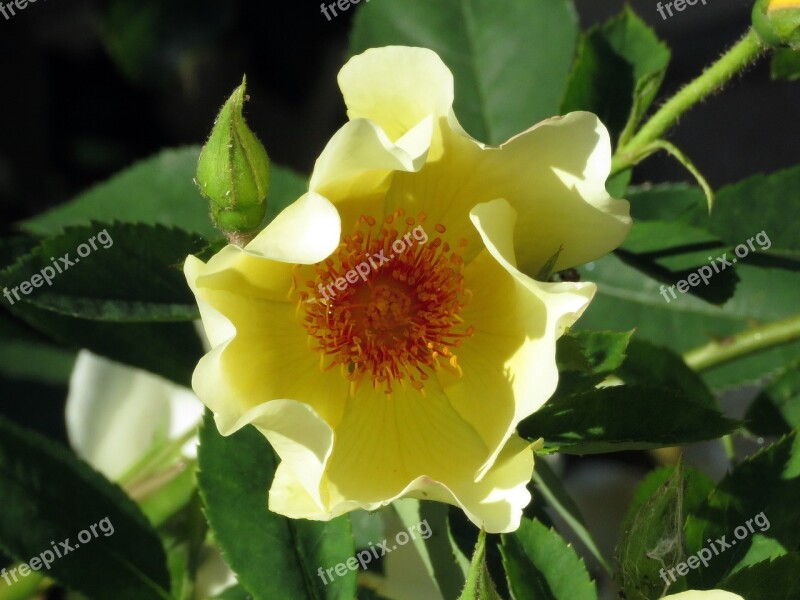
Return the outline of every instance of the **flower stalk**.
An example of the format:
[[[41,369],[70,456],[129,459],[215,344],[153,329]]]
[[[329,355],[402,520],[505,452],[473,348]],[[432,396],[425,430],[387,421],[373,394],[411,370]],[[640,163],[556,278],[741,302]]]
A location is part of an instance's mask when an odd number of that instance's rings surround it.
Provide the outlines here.
[[[700,102],[719,89],[732,78],[752,64],[761,54],[765,48],[755,31],[750,30],[746,35],[696,79],[683,88],[669,100],[648,120],[631,140],[618,149],[612,163],[612,176],[632,167],[649,154],[643,151],[655,141],[660,139],[678,120],[686,112],[693,106]]]
[[[771,323],[745,331],[720,341],[715,341],[690,351],[684,354],[684,360],[689,367],[696,371],[704,371],[750,354],[794,341],[800,339],[800,314],[789,318]]]

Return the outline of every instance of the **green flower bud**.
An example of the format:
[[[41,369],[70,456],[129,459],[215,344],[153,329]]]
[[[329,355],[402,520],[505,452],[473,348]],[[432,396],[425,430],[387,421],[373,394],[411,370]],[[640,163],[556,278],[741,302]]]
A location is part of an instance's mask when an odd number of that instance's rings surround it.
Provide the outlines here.
[[[788,46],[796,50],[800,50],[800,0],[758,0],[753,9],[752,15],[753,27],[763,42],[770,46],[777,47]]]
[[[246,77],[242,84],[236,89],[220,111],[208,140],[199,157],[196,180],[202,194],[210,200],[210,211],[212,220],[217,228],[226,233],[238,234],[252,232],[260,226],[266,211],[266,198],[268,193],[270,169],[269,159],[264,147],[247,125],[242,114],[243,105],[246,98]]]

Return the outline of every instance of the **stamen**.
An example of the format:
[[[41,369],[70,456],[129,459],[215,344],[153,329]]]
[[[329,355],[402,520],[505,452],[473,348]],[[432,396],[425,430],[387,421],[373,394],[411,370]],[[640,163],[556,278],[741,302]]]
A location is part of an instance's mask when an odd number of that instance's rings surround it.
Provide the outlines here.
[[[331,257],[313,267],[317,279],[305,281],[310,292],[299,293],[305,315],[301,319],[309,334],[312,348],[320,352],[322,368],[326,370],[339,366],[344,377],[351,381],[351,391],[356,390],[365,377],[371,378],[373,387],[383,386],[387,394],[392,393],[394,384],[404,387],[407,380],[414,389],[424,394],[424,383],[433,371],[443,368],[458,375],[461,371],[455,350],[475,329],[464,324],[459,314],[472,296],[463,286],[463,255],[467,240],[460,240],[455,249],[437,236],[423,243],[411,232],[427,219],[424,212],[415,217],[406,217],[402,208],[379,223],[370,215],[361,215],[352,234],[344,236],[343,241]],[[441,235],[447,230],[442,224],[435,224],[434,229]],[[402,233],[394,228],[395,224],[405,225]]]

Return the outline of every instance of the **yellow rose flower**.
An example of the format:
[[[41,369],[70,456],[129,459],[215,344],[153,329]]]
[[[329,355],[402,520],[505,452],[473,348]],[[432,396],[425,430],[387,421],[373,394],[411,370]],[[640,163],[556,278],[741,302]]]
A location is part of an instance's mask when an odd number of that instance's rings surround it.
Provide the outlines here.
[[[607,254],[623,240],[630,227],[627,201],[611,199],[605,188],[611,157],[608,133],[595,115],[577,112],[542,122],[498,147],[488,147],[467,136],[453,114],[453,76],[434,51],[419,48],[387,47],[368,51],[348,61],[338,76],[350,119],[333,137],[316,162],[307,194],[286,209],[244,249],[228,245],[206,264],[189,256],[184,271],[196,296],[213,350],[199,362],[192,384],[198,396],[212,409],[222,435],[252,423],[268,438],[282,459],[269,495],[270,509],[288,517],[326,520],[358,508],[373,510],[403,496],[454,503],[477,525],[495,533],[515,530],[530,496],[526,486],[533,472],[531,445],[514,433],[518,423],[543,405],[556,388],[555,341],[584,311],[596,290],[592,283],[543,283],[531,278],[561,249],[554,269],[568,268]]]
[[[702,591],[690,590],[683,592],[663,597],[661,600],[746,600],[737,594],[721,590],[704,590]]]

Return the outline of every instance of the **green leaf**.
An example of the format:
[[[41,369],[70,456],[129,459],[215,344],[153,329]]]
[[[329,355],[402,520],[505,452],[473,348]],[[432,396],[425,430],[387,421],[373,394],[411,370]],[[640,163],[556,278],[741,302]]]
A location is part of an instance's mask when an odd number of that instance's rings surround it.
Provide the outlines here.
[[[563,250],[563,246],[561,246],[556,253],[551,256],[541,268],[535,277],[536,280],[541,281],[548,281],[553,273],[553,270]]]
[[[670,57],[669,48],[659,41],[653,31],[627,6],[620,15],[602,25],[593,28],[583,36],[562,105],[562,113],[578,110],[587,110],[596,113],[608,128],[614,140],[618,139],[624,128],[626,138],[642,118],[651,104],[662,83]]]
[[[794,81],[800,78],[800,51],[789,49],[791,48],[779,48],[774,51],[771,63],[771,76],[773,80],[786,81]]]
[[[158,528],[168,554],[168,561],[170,572],[172,597],[176,600],[193,600],[198,595],[195,590],[200,566],[204,559],[214,552],[206,542],[208,535],[208,525],[202,511],[202,504],[196,484],[194,465],[175,478],[185,480],[176,487],[184,487],[188,493],[188,497],[181,491],[176,490],[175,479],[153,494],[162,497],[156,503],[162,506],[153,513],[153,503],[149,510],[143,506],[143,510],[153,524]],[[144,503],[150,503],[154,496],[149,496]]]
[[[633,330],[626,332],[613,332],[579,331],[572,334],[581,344],[587,360],[593,373],[599,375],[609,374],[617,370],[626,360],[626,351],[631,341],[634,331]]]
[[[428,502],[411,499],[402,499],[391,504],[404,528],[411,531],[424,521],[432,533],[427,539],[414,536],[411,543],[415,546],[430,576],[437,586],[444,598],[455,598],[465,585],[469,562],[450,537],[448,522],[448,505],[436,502]]]
[[[717,411],[701,406],[676,391],[657,387],[633,386],[613,386],[564,397],[557,394],[539,410],[521,423],[519,428],[520,434],[529,439],[544,438],[546,446],[570,454],[589,454],[630,450],[639,450],[678,445],[721,437],[737,428],[738,423],[727,419]]]
[[[606,182],[606,189],[613,198],[620,198],[625,197],[629,186],[632,174],[632,169],[627,169],[610,176]]]
[[[720,190],[710,222],[711,230],[732,247],[743,244],[750,254],[742,260],[757,265],[762,256],[781,256],[800,263],[800,233],[791,218],[787,218],[787,198],[793,198],[800,183],[800,165],[768,175],[757,175]]]
[[[46,239],[9,269],[0,272],[0,284],[11,289],[28,281],[39,282],[38,288],[29,287],[29,296],[21,288],[13,297],[20,296],[19,302],[70,317],[99,321],[132,323],[148,322],[192,321],[200,317],[195,300],[180,269],[187,255],[200,253],[208,245],[200,236],[162,226],[94,223],[88,226],[70,227],[59,234]]]
[[[18,560],[28,562],[52,549],[52,542],[67,553],[52,562],[47,573],[65,585],[98,600],[131,600],[168,599],[169,579],[164,550],[157,536],[135,504],[119,489],[63,448],[31,431],[23,429],[0,417],[0,519],[0,549]],[[59,544],[65,539],[72,552]]]
[[[703,191],[709,213],[710,213],[714,205],[715,199],[715,195],[713,190],[708,182],[701,172],[684,152],[672,143],[662,139],[651,142],[642,150],[637,161],[638,162],[660,150],[664,151],[677,160],[695,179]]]
[[[590,391],[623,363],[627,346],[633,332],[593,332],[572,332],[561,337],[557,342],[557,363],[560,374],[555,397],[562,397]]]
[[[196,363],[204,351],[191,319],[197,316],[196,305],[180,269],[187,254],[203,248],[205,244],[199,236],[158,226],[120,224],[94,225],[69,228],[62,233],[46,240],[12,267],[0,272],[0,286],[7,286],[10,290],[38,276],[39,288],[31,287],[28,297],[19,289],[20,301],[14,301],[11,311],[32,327],[58,342],[71,347],[84,348],[117,361],[148,370],[184,385],[188,385]],[[78,263],[77,250],[93,236],[97,237],[106,232],[93,250]],[[47,267],[53,275],[49,287],[41,274]],[[63,273],[56,272],[50,257],[57,261]],[[178,323],[146,321],[166,321],[180,319],[187,322]],[[68,252],[67,263],[59,260]]]
[[[52,408],[63,404],[77,353],[62,348],[50,341],[4,311],[0,310],[0,395],[4,399],[25,398],[24,402],[6,401],[4,408],[0,410],[20,424],[31,427],[54,438],[64,438],[64,412]]]
[[[192,323],[108,323],[67,317],[29,305],[19,307],[17,313],[29,324],[57,342],[76,350],[82,348],[119,362],[150,371],[186,387],[190,387],[192,373],[197,363],[204,353],[202,344]]]
[[[753,434],[761,436],[777,436],[787,434],[800,426],[800,362],[794,362],[779,376],[764,388],[750,406],[746,415],[747,427]]]
[[[598,596],[594,583],[590,578],[583,561],[556,531],[548,528],[539,521],[523,518],[519,529],[513,533],[503,535],[501,549],[510,589],[512,590],[515,600],[597,600]]]
[[[556,361],[559,372],[566,371],[570,371],[587,374],[591,374],[592,370],[590,363],[584,352],[583,346],[579,340],[568,333],[566,333],[556,341]]]
[[[486,562],[486,532],[481,529],[475,548],[465,586],[458,600],[502,600],[499,595],[491,578]]]
[[[716,399],[700,376],[687,366],[682,357],[665,347],[658,346],[644,340],[634,339],[628,347],[628,355],[621,368],[617,370],[617,375],[628,384],[655,385],[682,393],[685,397],[701,406],[711,409],[719,409]]]
[[[701,507],[691,514],[686,525],[687,550],[692,554],[710,546],[709,539],[716,550],[722,550],[722,544],[715,541],[724,536],[729,547],[715,554],[706,567],[689,573],[691,587],[713,587],[728,574],[742,568],[785,553],[800,547],[800,531],[797,514],[797,500],[800,496],[800,439],[795,432],[745,460],[723,479]]]
[[[702,207],[703,192],[697,186],[682,182],[674,183],[648,184],[630,186],[627,192],[627,197],[630,201],[631,215],[635,221],[647,221],[658,220],[668,222],[676,221],[701,226],[708,223],[710,217]]]
[[[667,302],[659,290],[660,284],[621,262],[619,258],[610,255],[579,269],[582,280],[597,282],[598,293],[575,327],[579,329],[611,329],[620,330],[637,329],[637,336],[680,353],[706,344],[713,339],[721,339],[756,325],[792,316],[797,311],[796,290],[800,288],[800,273],[778,269],[767,269],[741,264],[735,267],[740,280],[735,296],[720,309],[688,295]],[[703,377],[713,389],[722,389],[757,380],[796,359],[800,343],[791,343],[743,358],[706,372]]]
[[[22,223],[25,230],[42,235],[53,235],[68,225],[84,225],[92,221],[155,224],[174,227],[201,235],[209,240],[220,239],[222,234],[212,226],[209,216],[208,205],[193,183],[200,151],[199,145],[168,150],[138,163],[84,192],[69,202]],[[271,221],[281,210],[300,197],[306,190],[305,179],[290,170],[273,164],[271,168],[270,193],[267,199],[267,222]]]
[[[720,256],[726,249],[724,244],[714,235],[702,228],[676,221],[636,221],[628,237],[616,253],[620,259],[667,286],[674,286],[664,297],[672,301],[683,295],[675,287],[680,280],[688,280],[688,293],[715,304],[722,304],[732,297],[739,279],[733,269],[727,269],[718,273],[709,263],[708,257]]]
[[[592,327],[594,316],[603,327],[626,328],[637,325],[641,336],[681,352],[757,325],[792,316],[797,311],[796,290],[800,288],[797,254],[800,238],[786,215],[786,199],[800,183],[800,166],[767,175],[757,175],[719,191],[714,211],[710,218],[701,206],[702,193],[693,186],[667,185],[634,189],[629,194],[634,220],[675,220],[710,231],[730,249],[744,243],[749,253],[734,266],[740,279],[735,296],[723,306],[723,311],[706,310],[691,298],[679,296],[667,306],[651,300],[659,291],[651,280],[629,276],[621,269],[613,267],[589,274],[585,278],[600,282],[600,293],[578,325]],[[755,381],[774,373],[797,358],[800,344],[792,343],[742,358],[708,371],[703,377],[714,389],[724,389]],[[726,256],[730,260],[736,258],[729,249]],[[730,270],[726,268],[716,278]]]
[[[700,265],[709,262],[703,257],[696,260],[704,254],[722,250],[725,246],[717,237],[706,230],[699,227],[676,221],[649,220],[637,222],[624,242],[621,247],[628,252],[639,254],[654,253],[659,253],[658,259],[660,264],[667,268],[677,269]],[[688,259],[679,260],[675,258],[676,250],[684,250],[688,246],[693,252]]]
[[[58,233],[64,226],[89,224],[89,220],[107,222],[116,221],[155,224],[177,227],[200,234],[210,240],[221,235],[211,226],[206,203],[193,183],[200,149],[194,146],[177,149],[169,149],[140,162],[82,193],[69,202],[22,223],[25,230],[42,235],[52,235]]]
[[[739,263],[780,267],[795,270],[800,259],[800,234],[790,219],[786,218],[787,211],[786,198],[792,196],[800,183],[800,165],[767,175],[756,175],[721,189],[717,194],[714,210],[710,216],[697,203],[703,196],[696,187],[683,185],[667,185],[635,189],[629,194],[634,219],[681,221],[687,224],[706,229],[717,237],[733,251],[737,245],[744,244],[749,254]]]
[[[14,235],[10,237],[0,238],[0,264],[4,265],[13,263],[18,257],[28,253],[31,249],[35,247],[39,241],[38,237],[25,233],[18,235]]]
[[[634,498],[623,522],[627,524],[634,523],[639,513],[646,510],[651,498],[656,497],[664,490],[669,489],[670,482],[674,480],[679,469],[683,472],[681,504],[683,516],[695,511],[705,503],[708,496],[714,488],[714,482],[707,475],[693,468],[678,465],[674,467],[666,467],[653,471],[647,475],[637,487]],[[662,577],[661,568],[664,568],[663,582],[661,589],[670,584],[669,594],[687,588],[687,582],[674,571],[680,561],[679,556],[660,556],[656,553],[651,553],[654,557],[658,556],[659,561],[658,565],[643,560],[645,568],[658,566],[658,576]],[[680,538],[683,544],[683,535],[673,530],[672,535]],[[670,541],[662,543],[662,550],[670,546]],[[677,581],[671,581],[669,569],[673,569],[672,574]],[[680,527],[684,528],[685,518],[681,517]]]
[[[546,500],[547,505],[559,515],[575,534],[581,542],[597,561],[604,568],[610,573],[611,569],[606,560],[598,548],[587,528],[583,517],[579,509],[567,491],[562,480],[553,471],[546,461],[538,460],[535,464],[533,479],[536,491]]]
[[[623,525],[623,534],[617,550],[619,567],[616,578],[627,600],[654,600],[663,596],[667,590],[667,584],[658,572],[682,561],[684,557],[683,538],[683,472],[679,464],[667,481],[650,494],[635,513],[629,514]],[[686,580],[679,580],[671,586],[670,592],[686,590]]]
[[[682,465],[683,477],[683,515],[691,514],[702,506],[715,486],[714,482],[709,476],[693,467]],[[642,508],[649,498],[668,483],[674,476],[677,466],[663,467],[650,472],[638,485],[626,515],[627,521],[632,521],[638,511]]]
[[[795,600],[800,597],[800,554],[792,553],[769,561],[763,561],[740,571],[728,577],[719,584],[719,588],[735,593],[748,600]]]
[[[326,571],[356,555],[349,519],[346,515],[328,522],[287,519],[268,510],[268,494],[278,462],[266,438],[251,425],[226,438],[219,434],[211,413],[207,412],[200,436],[198,480],[209,524],[226,559],[241,583],[256,599],[271,600],[275,598],[353,599],[356,589],[356,572],[348,569],[344,576],[325,577],[326,586],[318,573],[318,569]]]
[[[0,347],[0,377],[25,381],[35,381],[57,385],[67,385],[75,360],[75,353],[61,348],[49,342],[45,338],[22,326],[21,322],[0,310],[0,339],[4,340]]]
[[[578,29],[577,15],[568,0],[509,0],[501,4],[475,0],[414,0],[390,1],[362,4],[356,15],[349,49],[353,55],[370,48],[391,45],[403,45],[427,47],[437,52],[455,76],[455,112],[465,129],[479,140],[493,144],[502,142],[542,120],[558,114],[576,44]]]

